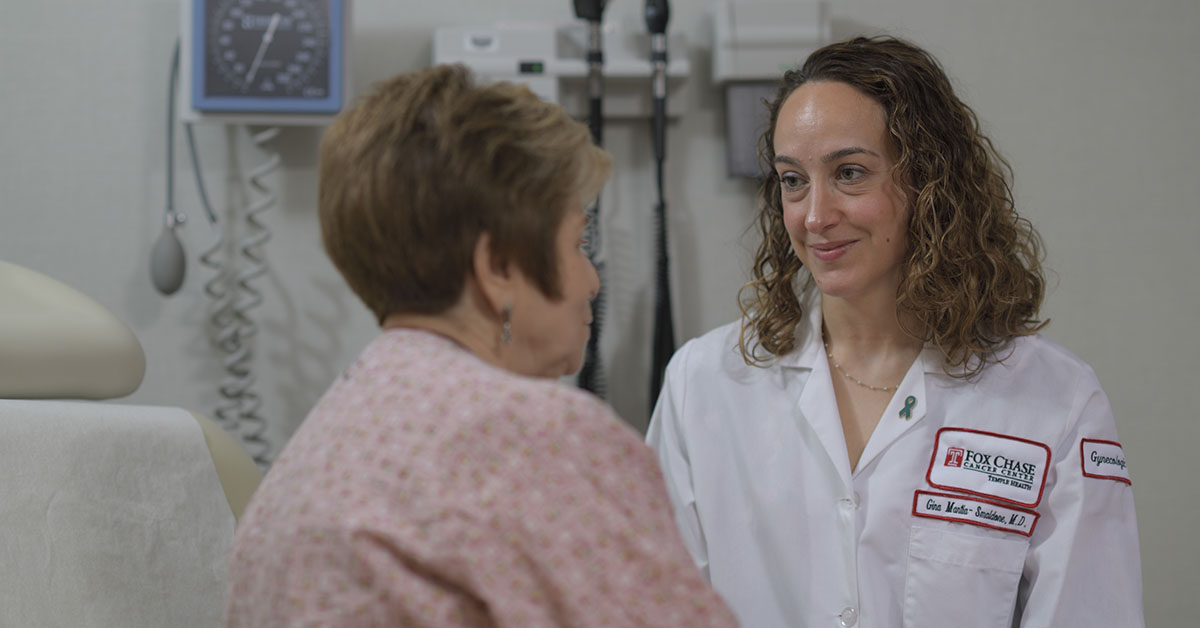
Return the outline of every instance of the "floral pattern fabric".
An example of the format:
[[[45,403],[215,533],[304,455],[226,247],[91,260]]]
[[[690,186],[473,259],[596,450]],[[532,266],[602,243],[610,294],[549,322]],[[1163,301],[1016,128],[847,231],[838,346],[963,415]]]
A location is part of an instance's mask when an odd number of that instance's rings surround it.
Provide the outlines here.
[[[245,513],[230,553],[227,623],[230,627],[311,626],[520,626],[733,626],[736,621],[721,599],[705,583],[680,540],[656,459],[635,433],[592,395],[555,382],[519,377],[490,366],[446,338],[417,330],[388,330],[375,340],[321,399],[269,471]]]

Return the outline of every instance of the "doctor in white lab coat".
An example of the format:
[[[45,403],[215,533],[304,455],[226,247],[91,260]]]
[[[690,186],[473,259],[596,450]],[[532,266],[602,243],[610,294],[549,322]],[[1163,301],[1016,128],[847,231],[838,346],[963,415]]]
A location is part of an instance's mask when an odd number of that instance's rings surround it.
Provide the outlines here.
[[[783,78],[765,139],[764,156],[774,174],[762,187],[760,222],[763,239],[743,298],[744,318],[685,344],[670,361],[647,440],[658,453],[683,536],[697,563],[747,627],[941,627],[1143,626],[1140,562],[1130,477],[1107,398],[1090,366],[1041,334],[1037,315],[1043,294],[1039,237],[1014,210],[1006,165],[982,134],[972,111],[956,97],[938,62],[910,43],[888,38],[857,39],[824,47]]]

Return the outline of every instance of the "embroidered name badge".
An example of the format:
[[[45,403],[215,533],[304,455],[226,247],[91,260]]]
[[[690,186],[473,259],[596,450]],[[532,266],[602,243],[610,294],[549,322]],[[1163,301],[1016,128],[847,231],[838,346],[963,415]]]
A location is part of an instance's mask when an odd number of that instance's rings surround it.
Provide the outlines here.
[[[916,516],[965,523],[1008,532],[1031,536],[1040,515],[1035,512],[977,498],[918,490],[914,494],[913,514]]]
[[[1131,478],[1127,468],[1122,446],[1118,442],[1092,439],[1083,439],[1081,443],[1081,463],[1084,476],[1094,478],[1111,479],[1131,485]]]
[[[946,427],[938,430],[927,480],[932,487],[992,498],[1018,506],[1033,507],[1040,503],[1051,455],[1049,447],[1036,441],[971,429]]]

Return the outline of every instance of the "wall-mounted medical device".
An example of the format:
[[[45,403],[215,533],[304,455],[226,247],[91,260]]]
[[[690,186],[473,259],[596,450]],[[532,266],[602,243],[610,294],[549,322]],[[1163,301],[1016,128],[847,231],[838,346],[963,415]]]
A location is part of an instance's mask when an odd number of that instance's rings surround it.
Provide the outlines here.
[[[770,121],[764,102],[774,98],[777,85],[784,72],[799,66],[812,51],[831,41],[831,23],[826,2],[811,0],[714,0],[713,17],[714,23],[713,80],[725,88],[727,156],[728,173],[732,176],[755,178],[761,176],[757,153],[758,142]]]
[[[589,26],[577,21],[569,24],[522,23],[472,27],[464,26],[436,28],[434,35],[432,60],[434,64],[463,63],[484,80],[522,82],[545,100],[559,103],[573,115],[586,120],[589,111],[588,66]],[[651,59],[651,35],[644,30],[625,29],[607,22],[603,27],[604,116],[609,119],[620,118],[648,119],[653,113],[653,96],[648,86],[653,70]],[[672,97],[680,90],[690,71],[686,54],[675,54],[666,67],[668,116],[679,116],[686,110],[686,98]],[[672,50],[687,51],[686,37],[680,33],[670,33],[667,44]]]
[[[348,55],[350,2],[346,0],[184,0],[181,13],[182,84],[179,115],[184,122],[205,121],[244,124],[289,125],[325,125],[341,110],[350,92]]]
[[[263,247],[272,234],[259,216],[277,203],[268,181],[283,159],[271,145],[283,126],[327,125],[340,112],[350,95],[349,60],[351,0],[180,0],[181,30],[171,62],[167,127],[167,200],[163,230],[151,251],[151,280],[158,292],[170,296],[182,286],[187,259],[176,232],[186,218],[173,207],[174,133],[177,117],[184,125],[201,203],[214,231],[214,241],[198,258],[209,273],[203,292],[213,300],[208,309],[210,341],[220,355],[226,375],[217,386],[221,399],[215,412],[221,426],[239,438],[257,463],[265,468],[270,463],[271,447],[264,437],[266,424],[251,368],[257,325],[252,311],[262,303],[263,295],[254,283],[270,271]],[[193,136],[194,122],[247,126],[253,143],[265,154],[262,162],[247,173],[247,204],[225,208],[220,219],[208,199]]]

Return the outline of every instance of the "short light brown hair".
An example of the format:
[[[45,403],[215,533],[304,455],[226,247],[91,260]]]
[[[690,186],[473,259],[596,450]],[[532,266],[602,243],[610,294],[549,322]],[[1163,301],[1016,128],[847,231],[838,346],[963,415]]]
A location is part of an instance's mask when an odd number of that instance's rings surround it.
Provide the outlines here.
[[[801,85],[819,80],[846,83],[879,103],[885,113],[888,132],[898,152],[897,181],[905,183],[912,210],[907,232],[908,246],[897,296],[897,312],[911,315],[920,327],[906,332],[941,349],[947,373],[970,378],[996,359],[1012,338],[1033,333],[1047,324],[1037,318],[1044,294],[1041,239],[1030,223],[1016,213],[1011,188],[1011,169],[981,129],[976,114],[956,96],[944,70],[930,54],[909,42],[891,37],[857,38],[828,45],[812,53],[800,69],[785,72],[774,101],[768,104],[770,121],[759,148],[764,181],[760,189],[758,224],[762,237],[751,271],[752,279],[742,289],[740,300],[743,312],[741,351],[747,363],[760,364],[795,349],[795,329],[804,312],[795,288],[812,286],[811,277],[794,252],[784,225],[779,180],[774,170],[774,130],[784,101]]]
[[[599,193],[611,170],[611,157],[592,143],[588,127],[570,117],[559,105],[542,101],[526,87],[508,83],[477,85],[467,68],[450,64],[401,75],[378,84],[335,120],[323,137],[320,150],[318,211],[325,250],[354,292],[381,322],[391,313],[439,314],[459,300],[471,270],[472,253],[480,235],[489,234],[496,262],[514,262],[549,299],[561,296],[554,237],[569,207],[582,207]]]

